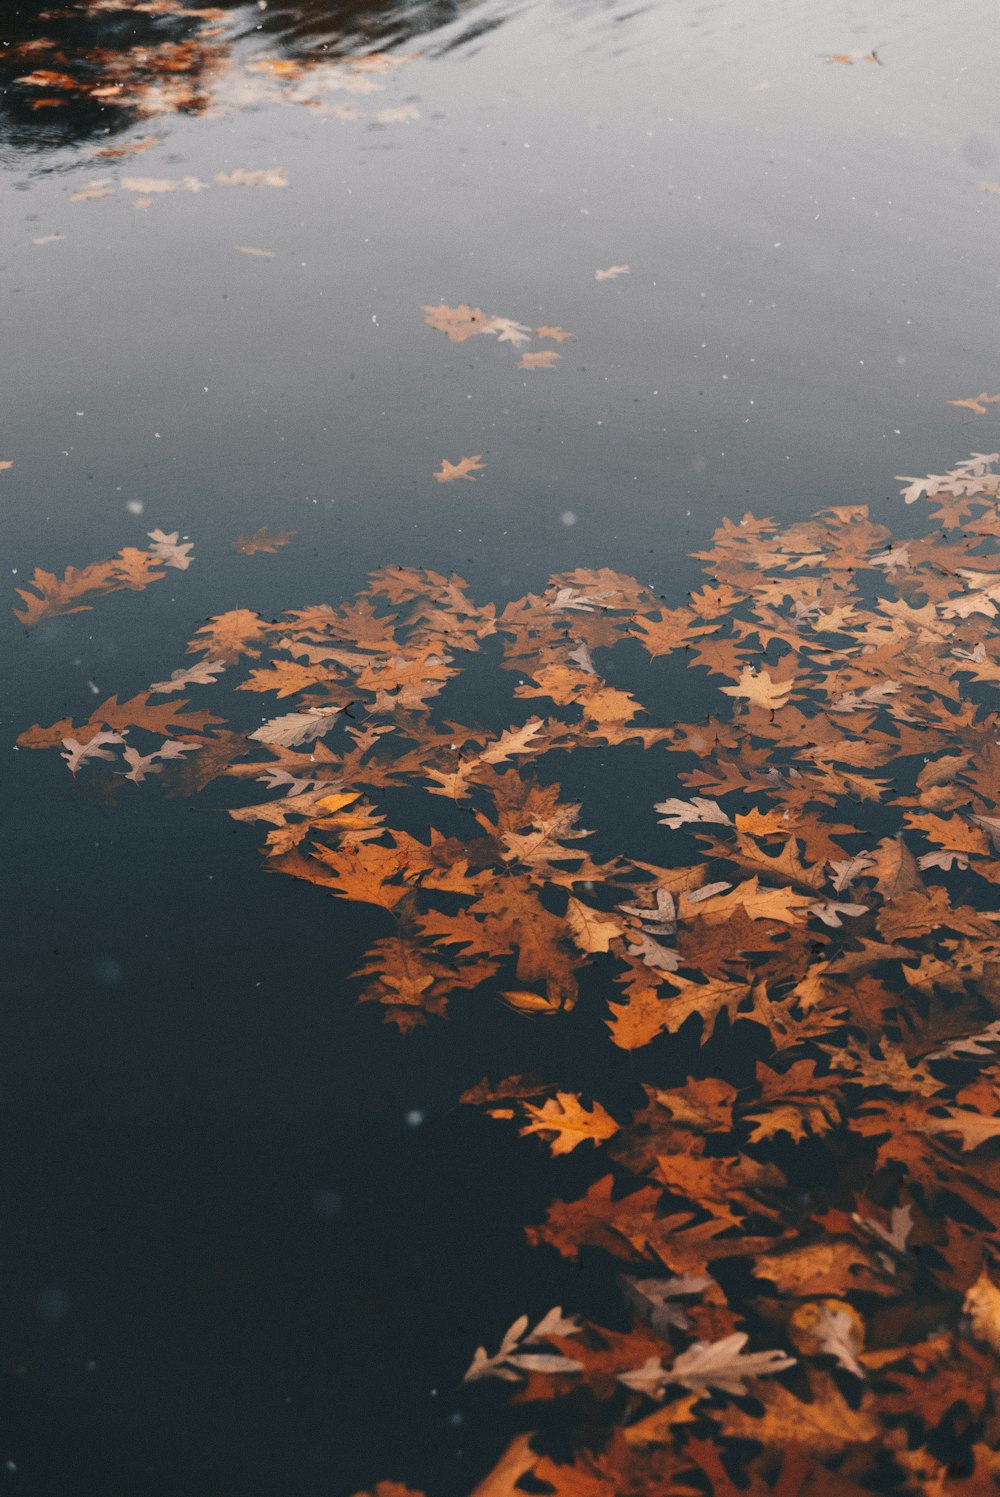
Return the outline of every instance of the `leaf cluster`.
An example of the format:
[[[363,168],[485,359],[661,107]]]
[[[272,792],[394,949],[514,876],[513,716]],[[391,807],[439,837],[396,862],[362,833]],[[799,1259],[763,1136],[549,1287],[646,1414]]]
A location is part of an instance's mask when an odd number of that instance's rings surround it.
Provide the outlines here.
[[[201,660],[126,702],[105,702],[83,723],[28,729],[23,746],[63,746],[72,770],[103,774],[130,729],[159,739],[127,778],[154,759],[176,794],[228,777],[252,794],[229,815],[263,828],[266,867],[379,909],[385,926],[357,970],[361,996],[404,1032],[500,990],[516,1016],[570,1014],[585,970],[598,961],[608,1044],[631,1055],[644,1100],[632,1111],[535,1074],[482,1082],[462,1099],[554,1155],[592,1160],[589,1185],[526,1230],[540,1251],[603,1266],[621,1301],[619,1324],[597,1323],[582,1304],[516,1322],[471,1361],[469,1380],[498,1379],[526,1406],[562,1400],[577,1434],[571,1462],[519,1435],[478,1493],[692,1494],[987,1493],[1000,1477],[1000,1266],[1000,911],[996,908],[1000,718],[991,705],[1000,670],[997,454],[976,455],[947,474],[906,480],[905,500],[927,504],[937,528],[901,543],[862,506],[839,507],[787,526],[751,516],[721,525],[705,552],[706,586],[673,607],[637,580],[607,569],[569,571],[500,610],[474,601],[462,580],[417,568],[384,568],[352,602],[294,609],[272,623],[245,609],[214,617],[188,645]],[[664,795],[647,812],[663,849],[655,862],[620,848],[599,862],[551,770],[561,755],[638,749],[656,764]],[[495,637],[522,716],[487,727],[441,718],[439,697]],[[698,671],[716,712],[699,723],[667,720],[650,670],[639,672],[647,706],[611,673],[612,653],[639,650]],[[293,700],[251,731],[152,697],[191,686]],[[423,841],[386,811],[398,789],[417,797],[431,828]],[[671,1055],[694,1056],[686,1081],[665,1080]],[[566,1026],[596,1022],[583,1004]]]

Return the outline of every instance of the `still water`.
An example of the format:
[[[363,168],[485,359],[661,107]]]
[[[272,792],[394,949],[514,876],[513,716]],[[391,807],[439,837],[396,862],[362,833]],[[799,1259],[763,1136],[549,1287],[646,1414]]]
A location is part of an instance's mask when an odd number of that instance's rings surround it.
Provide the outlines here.
[[[0,19],[0,264],[6,316],[0,495],[8,593],[37,566],[62,573],[166,530],[194,540],[196,564],[147,593],[125,593],[27,632],[4,610],[2,717],[8,738],[169,675],[204,618],[237,607],[261,612],[352,597],[372,568],[390,563],[460,572],[480,600],[516,598],[571,567],[615,567],[680,600],[700,575],[689,558],[722,517],[749,510],[787,520],[829,504],[869,502],[899,522],[897,473],[924,474],[997,446],[998,420],[947,404],[996,385],[1000,148],[992,4],[819,5],[553,0],[482,4],[135,6],[9,5]],[[392,1473],[441,1497],[469,1492],[523,1420],[489,1390],[459,1388],[473,1346],[518,1312],[570,1301],[600,1310],[601,1285],[526,1248],[521,1225],[542,1215],[553,1190],[548,1163],[455,1101],[465,1086],[552,1060],[583,1083],[607,1055],[492,1004],[402,1038],[354,1005],[349,976],[379,925],[364,911],[260,871],[253,834],[204,805],[139,794],[110,805],[72,785],[51,756],[13,753],[8,794],[3,1001],[4,1230],[1,1485],[12,1493],[346,1495]],[[547,367],[521,367],[519,345],[491,337],[449,342],[421,310],[441,303],[571,332]],[[595,782],[589,790],[636,836],[650,801]],[[246,559],[229,543],[263,525],[297,533],[287,549]],[[477,453],[485,466],[473,483],[435,484],[440,462]],[[577,1193],[572,1159],[557,1188]],[[467,714],[490,710],[470,686]]]

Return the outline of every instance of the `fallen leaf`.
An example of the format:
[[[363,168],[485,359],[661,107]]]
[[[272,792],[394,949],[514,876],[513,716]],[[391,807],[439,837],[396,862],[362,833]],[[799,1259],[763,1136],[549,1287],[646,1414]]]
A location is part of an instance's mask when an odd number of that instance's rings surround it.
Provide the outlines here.
[[[145,196],[161,195],[180,191],[196,193],[206,189],[207,184],[192,176],[186,176],[178,179],[138,177],[127,177],[122,179],[121,186],[126,190]]]
[[[268,169],[249,170],[244,168],[239,168],[227,173],[217,173],[214,180],[217,184],[225,186],[238,186],[284,188],[289,186],[286,168],[277,167]]]
[[[481,461],[481,454],[464,457],[454,464],[447,460],[442,458],[441,467],[433,476],[440,483],[452,482],[458,479],[468,479],[475,482],[475,474],[477,470],[484,469],[486,465]]]
[[[524,1111],[529,1121],[519,1130],[522,1135],[538,1133],[549,1143],[553,1156],[569,1153],[585,1140],[598,1144],[611,1137],[618,1131],[619,1125],[597,1101],[589,1111],[576,1096],[566,1092],[557,1092],[554,1098],[547,1099],[540,1107],[525,1102]]]
[[[794,1365],[796,1360],[777,1350],[749,1353],[743,1353],[749,1337],[744,1333],[736,1333],[715,1343],[696,1342],[674,1360],[667,1374],[669,1382],[678,1382],[694,1391],[716,1389],[734,1395],[746,1393],[746,1379],[771,1376]]]
[[[232,542],[232,549],[247,556],[263,553],[274,554],[280,548],[288,545],[298,532],[292,531],[271,531],[265,526],[261,526],[252,534],[240,536]]]
[[[874,49],[867,51],[863,49],[856,49],[848,52],[832,54],[820,54],[823,59],[829,62],[844,65],[851,65],[858,62],[866,61],[882,65],[881,60]]]
[[[986,414],[986,406],[996,403],[1000,403],[1000,394],[992,396],[983,391],[979,396],[949,400],[947,403],[957,407],[966,408],[976,414],[982,415]]]
[[[70,201],[74,202],[87,201],[102,198],[113,194],[116,190],[110,177],[93,180],[83,188],[70,196]]]

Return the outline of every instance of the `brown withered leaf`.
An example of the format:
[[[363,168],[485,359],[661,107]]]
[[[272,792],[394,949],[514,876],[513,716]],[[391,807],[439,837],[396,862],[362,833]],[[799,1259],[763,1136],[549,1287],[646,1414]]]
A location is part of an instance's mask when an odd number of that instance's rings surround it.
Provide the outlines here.
[[[727,1409],[719,1420],[720,1426],[728,1436],[751,1440],[782,1450],[794,1445],[819,1454],[829,1455],[878,1440],[881,1428],[874,1414],[871,1395],[863,1397],[860,1407],[851,1407],[830,1378],[815,1373],[811,1380],[813,1397],[805,1402],[778,1383],[767,1383],[754,1394],[764,1406],[763,1416],[759,1417],[736,1408]]]
[[[481,1106],[486,1104],[511,1100],[533,1098],[556,1089],[556,1084],[545,1081],[540,1072],[509,1077],[495,1084],[491,1084],[486,1076],[473,1087],[466,1090],[459,1099],[462,1103]]]
[[[271,531],[264,525],[251,534],[242,535],[232,542],[232,549],[242,554],[250,556],[260,553],[274,553],[280,548],[288,545],[295,535],[296,531]]]

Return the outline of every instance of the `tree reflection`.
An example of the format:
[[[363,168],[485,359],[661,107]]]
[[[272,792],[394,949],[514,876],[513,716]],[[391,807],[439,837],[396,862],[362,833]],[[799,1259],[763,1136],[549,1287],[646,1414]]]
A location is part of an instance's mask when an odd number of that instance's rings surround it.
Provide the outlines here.
[[[166,115],[216,112],[260,102],[319,103],[326,90],[369,91],[361,79],[394,65],[393,52],[453,22],[472,7],[472,0],[401,0],[377,5],[368,0],[297,0],[293,3],[182,4],[180,0],[79,0],[67,5],[28,4],[6,11],[0,24],[0,136],[19,149],[44,149],[115,134],[135,122]]]

